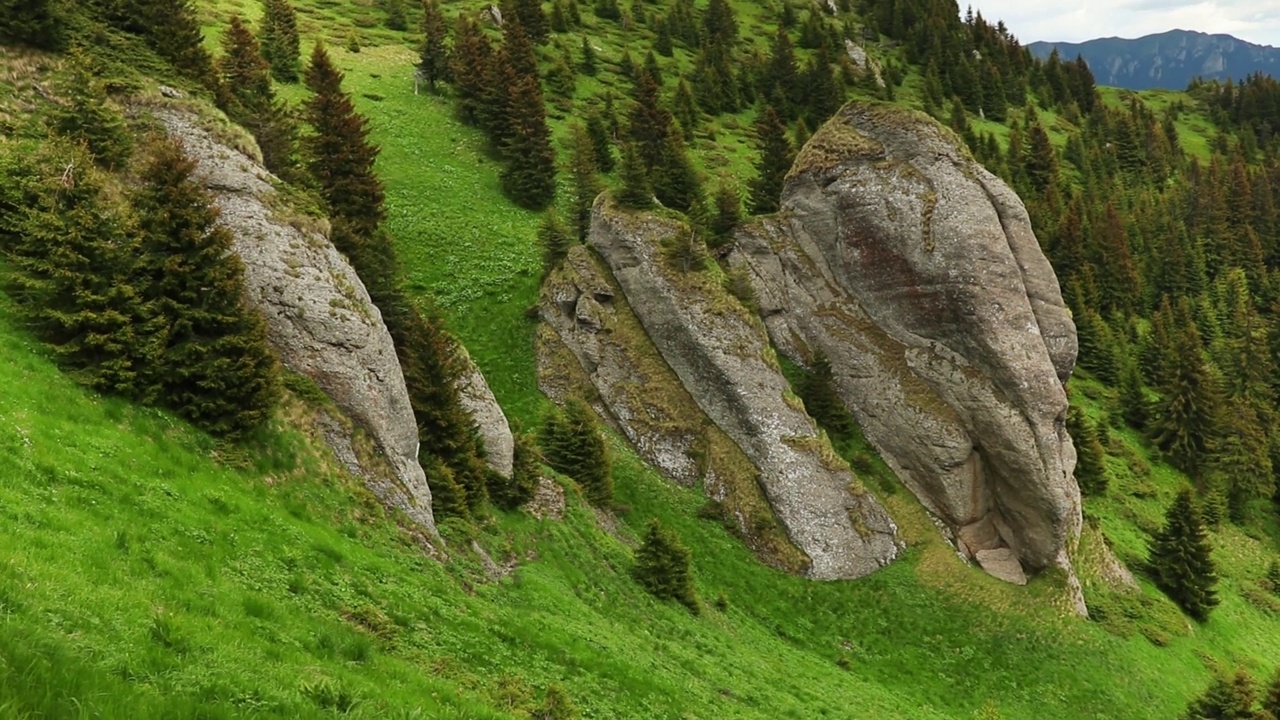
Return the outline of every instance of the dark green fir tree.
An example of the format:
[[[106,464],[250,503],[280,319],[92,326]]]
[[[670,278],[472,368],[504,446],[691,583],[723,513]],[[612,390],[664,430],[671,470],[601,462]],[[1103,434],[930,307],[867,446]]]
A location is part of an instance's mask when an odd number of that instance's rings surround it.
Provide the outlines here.
[[[290,0],[265,0],[260,34],[262,55],[268,62],[273,78],[280,82],[291,83],[297,82],[300,76],[300,41],[298,32],[296,14]]]
[[[539,443],[548,462],[553,469],[575,480],[582,489],[584,495],[591,504],[606,509],[613,503],[613,485],[609,455],[592,410],[581,400],[572,397],[566,404],[565,409],[555,411],[545,424],[539,437]]]
[[[1182,489],[1167,512],[1164,527],[1153,539],[1150,548],[1150,566],[1154,581],[1174,602],[1195,619],[1204,621],[1219,602],[1214,587],[1217,581],[1216,569],[1212,557],[1208,536],[1190,489]]]
[[[449,81],[452,77],[449,54],[447,43],[448,27],[445,18],[437,0],[426,0],[423,4],[424,15],[421,24],[423,42],[419,49],[418,77],[427,82],[430,92],[437,93],[437,84]]]
[[[760,156],[756,169],[758,175],[751,183],[748,203],[753,214],[767,214],[775,212],[780,208],[780,202],[785,179],[794,161],[794,153],[787,134],[787,129],[773,107],[767,107],[756,124],[755,130]]]
[[[636,561],[632,574],[645,590],[657,598],[666,601],[675,600],[697,615],[701,610],[693,587],[690,567],[691,553],[670,530],[663,527],[656,517],[651,522],[644,540],[636,552]]]

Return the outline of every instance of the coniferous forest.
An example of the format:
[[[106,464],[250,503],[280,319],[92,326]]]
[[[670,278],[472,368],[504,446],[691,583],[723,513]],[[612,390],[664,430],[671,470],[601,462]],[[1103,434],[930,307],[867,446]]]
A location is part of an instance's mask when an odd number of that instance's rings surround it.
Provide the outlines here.
[[[947,0],[548,0],[376,0],[0,0],[0,353],[0,474],[12,476],[0,494],[0,717],[799,717],[940,718],[1105,717],[1280,718],[1280,127],[1280,83],[1264,75],[1141,94],[1098,86],[1083,58],[1035,59],[1010,28]],[[747,282],[723,262],[741,222],[779,212],[792,164],[811,136],[850,99],[897,104],[931,116],[1021,197],[1070,310],[1080,346],[1065,425],[1074,441],[1086,529],[1076,550],[1088,620],[1062,612],[1063,579],[1049,570],[1019,589],[969,570],[881,459],[837,394],[830,361],[780,365],[800,403],[847,466],[881,497],[902,526],[906,559],[858,581],[818,583],[767,568],[745,545],[723,500],[665,481],[643,463],[590,394],[553,403],[541,391],[533,352],[540,288],[591,236],[592,208],[604,191],[625,211],[680,219],[692,232],[663,246],[673,267],[724,287],[745,308],[757,307]],[[273,352],[264,318],[249,302],[238,245],[188,151],[147,114],[171,99],[270,172],[280,218],[323,217],[323,236],[350,263],[395,346],[440,537],[434,543],[363,487],[324,444],[334,402]],[[514,430],[511,472],[495,472],[462,391],[467,346]],[[350,456],[373,453],[370,439],[355,432]]]

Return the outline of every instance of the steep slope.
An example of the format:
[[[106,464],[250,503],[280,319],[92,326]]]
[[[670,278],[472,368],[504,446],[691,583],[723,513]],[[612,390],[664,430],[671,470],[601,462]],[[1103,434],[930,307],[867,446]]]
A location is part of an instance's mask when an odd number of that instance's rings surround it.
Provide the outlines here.
[[[1037,57],[1046,58],[1056,49],[1064,61],[1083,56],[1099,84],[1138,90],[1161,88],[1175,90],[1185,89],[1194,78],[1225,80],[1229,78],[1239,80],[1256,72],[1274,76],[1280,74],[1280,49],[1270,46],[1253,44],[1228,35],[1182,30],[1173,30],[1134,39],[1103,38],[1077,43],[1053,42],[1033,42],[1028,47]]]

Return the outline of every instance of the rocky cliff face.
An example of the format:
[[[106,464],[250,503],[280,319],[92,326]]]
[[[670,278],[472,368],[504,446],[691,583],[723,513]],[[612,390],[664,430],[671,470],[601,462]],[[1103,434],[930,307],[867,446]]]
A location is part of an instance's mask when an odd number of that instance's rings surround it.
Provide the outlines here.
[[[809,140],[789,176],[780,213],[740,230],[730,263],[749,272],[771,338],[779,348],[803,362],[822,352],[832,363],[841,395],[892,468],[949,531],[958,549],[1001,578],[1022,583],[1022,571],[1057,565],[1070,570],[1068,549],[1081,530],[1080,495],[1072,475],[1076,456],[1064,425],[1067,403],[1063,385],[1073,369],[1076,350],[1074,326],[1062,300],[1053,271],[1039,248],[1023,205],[1010,189],[971,159],[954,136],[927,117],[893,107],[855,103],[846,107]]]
[[[820,580],[863,576],[894,560],[900,551],[895,525],[880,504],[856,479],[834,452],[789,390],[759,322],[725,291],[708,271],[680,270],[663,247],[687,238],[690,231],[684,224],[652,215],[629,213],[602,198],[594,208],[590,242],[608,267],[652,345],[698,410],[748,459],[759,486],[790,541],[807,558],[802,571]],[[562,337],[567,336],[570,300],[574,327],[599,323],[601,292],[582,293],[583,284],[576,284],[577,291],[552,292],[543,310],[552,316],[563,298]],[[600,343],[585,339],[577,354],[587,372],[600,376]],[[619,393],[601,393],[615,418],[625,419],[635,406],[609,401]],[[678,461],[667,463],[679,478],[690,470]],[[679,454],[677,450],[653,448],[656,454]]]
[[[370,434],[392,469],[390,476],[368,467],[360,475],[383,502],[402,511],[428,533],[435,534],[430,491],[417,458],[417,428],[392,340],[357,274],[321,232],[296,218],[292,224],[266,170],[216,136],[199,116],[174,108],[160,107],[152,111],[171,136],[181,141],[187,154],[198,161],[198,175],[221,209],[220,222],[235,234],[235,251],[244,261],[247,298],[265,317],[271,344],[286,367],[312,379],[349,416]]]

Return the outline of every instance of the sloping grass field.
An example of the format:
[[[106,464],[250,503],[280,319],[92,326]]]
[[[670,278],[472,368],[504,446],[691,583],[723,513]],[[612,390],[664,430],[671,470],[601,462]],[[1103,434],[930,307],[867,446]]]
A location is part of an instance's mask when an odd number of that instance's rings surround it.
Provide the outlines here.
[[[64,376],[0,301],[0,667],[0,718],[364,717],[417,718],[537,717],[549,687],[560,686],[585,718],[1172,718],[1218,669],[1241,665],[1268,677],[1280,658],[1280,613],[1258,585],[1276,541],[1228,530],[1215,534],[1224,603],[1204,626],[1189,623],[1144,580],[1138,598],[1106,589],[1087,554],[1081,567],[1097,622],[1062,613],[1060,578],[1041,577],[1024,589],[1002,584],[956,559],[905,489],[885,497],[911,546],[903,561],[858,582],[814,583],[768,570],[716,522],[697,517],[704,497],[663,480],[614,441],[619,517],[597,516],[566,482],[570,508],[562,521],[498,513],[473,530],[446,523],[447,558],[428,557],[304,430],[317,408],[293,399],[272,429],[246,449],[225,448],[164,414],[89,393]],[[512,207],[498,192],[497,167],[478,134],[454,119],[448,99],[413,94],[411,37],[375,27],[380,11],[368,3],[298,0],[306,33],[326,36],[360,109],[371,119],[394,233],[411,288],[438,308],[478,361],[512,419],[528,429],[538,423],[546,404],[536,390],[527,307],[535,301],[540,270],[533,239],[539,216]],[[1105,535],[1121,558],[1136,563],[1182,477],[1152,458],[1132,432],[1112,429],[1112,493],[1086,504],[1091,526],[1083,550]],[[632,546],[654,516],[676,531],[692,551],[701,615],[652,600],[630,578]],[[727,161],[701,160],[742,180],[750,160],[744,132],[724,128]],[[207,3],[211,32],[235,6],[256,16],[255,3]],[[1078,388],[1090,413],[1100,414],[1107,390],[1085,380]],[[626,38],[601,33],[606,58]],[[359,54],[340,49],[352,34],[362,41]]]

